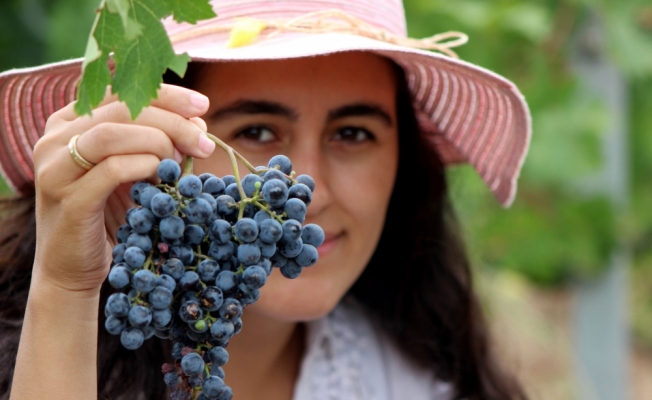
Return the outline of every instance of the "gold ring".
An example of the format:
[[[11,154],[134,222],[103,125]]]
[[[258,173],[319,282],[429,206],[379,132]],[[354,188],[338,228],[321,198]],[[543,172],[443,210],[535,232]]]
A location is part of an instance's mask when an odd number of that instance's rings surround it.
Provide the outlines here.
[[[89,170],[96,165],[84,159],[79,153],[77,149],[77,141],[80,135],[74,135],[70,140],[68,144],[69,151],[73,159],[78,165],[87,170]]]

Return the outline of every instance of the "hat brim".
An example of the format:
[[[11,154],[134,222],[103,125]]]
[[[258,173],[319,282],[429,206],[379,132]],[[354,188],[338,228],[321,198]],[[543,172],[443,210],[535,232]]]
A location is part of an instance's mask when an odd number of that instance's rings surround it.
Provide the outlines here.
[[[234,61],[283,59],[322,55],[351,51],[369,51],[390,58],[404,69],[422,132],[434,146],[446,164],[468,162],[474,167],[502,205],[506,207],[512,203],[516,194],[517,180],[528,149],[531,135],[531,120],[528,107],[521,93],[511,81],[481,67],[437,53],[405,47],[357,35],[338,33],[315,34],[283,33],[270,38],[263,37],[249,45],[235,48],[226,48],[226,34],[219,35],[207,45],[207,40],[185,41],[175,45],[175,52],[188,52],[193,61]],[[44,130],[46,120],[54,112],[74,100],[76,86],[81,70],[81,58],[30,69],[13,70],[0,74],[0,95],[3,100],[0,109],[0,170],[14,190],[24,193],[33,187],[32,149]]]

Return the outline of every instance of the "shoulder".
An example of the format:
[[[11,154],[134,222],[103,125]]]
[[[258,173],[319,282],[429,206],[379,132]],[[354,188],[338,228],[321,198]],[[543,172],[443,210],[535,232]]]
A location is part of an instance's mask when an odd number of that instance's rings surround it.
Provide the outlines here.
[[[351,298],[346,298],[327,317],[307,323],[307,337],[306,350],[295,392],[294,400],[349,399],[372,400],[395,400],[408,398],[412,400],[447,400],[451,398],[449,385],[440,382],[435,379],[432,372],[418,367],[402,354],[392,341],[368,316],[363,307]]]

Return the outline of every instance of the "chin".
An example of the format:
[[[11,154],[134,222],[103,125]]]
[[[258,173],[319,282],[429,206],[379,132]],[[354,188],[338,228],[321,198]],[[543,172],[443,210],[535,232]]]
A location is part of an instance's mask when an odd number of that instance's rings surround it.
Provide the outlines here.
[[[328,269],[318,266],[319,263],[313,267],[305,268],[300,276],[294,280],[284,278],[278,269],[274,269],[266,284],[261,290],[260,300],[247,308],[248,312],[253,312],[273,319],[290,322],[308,321],[318,319],[330,313],[336,306],[349,289],[350,285],[345,283],[333,276],[326,276]]]

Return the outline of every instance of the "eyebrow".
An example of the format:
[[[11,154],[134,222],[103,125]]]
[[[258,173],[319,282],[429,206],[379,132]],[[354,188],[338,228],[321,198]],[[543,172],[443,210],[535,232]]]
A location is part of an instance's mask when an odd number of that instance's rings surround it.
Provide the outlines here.
[[[230,104],[217,110],[212,114],[210,118],[212,121],[216,121],[235,115],[252,115],[267,114],[281,116],[294,121],[298,120],[298,115],[295,111],[288,107],[276,102],[263,101],[259,100],[238,100]]]
[[[262,114],[273,115],[284,117],[294,122],[298,120],[299,116],[297,111],[281,103],[261,100],[249,100],[241,99],[215,111],[210,117],[211,121],[215,122],[228,117],[236,115],[258,115]],[[375,104],[369,103],[355,103],[342,106],[329,111],[327,118],[327,124],[335,120],[348,117],[365,116],[373,117],[381,119],[386,125],[391,126],[393,123],[391,116],[381,107]]]

